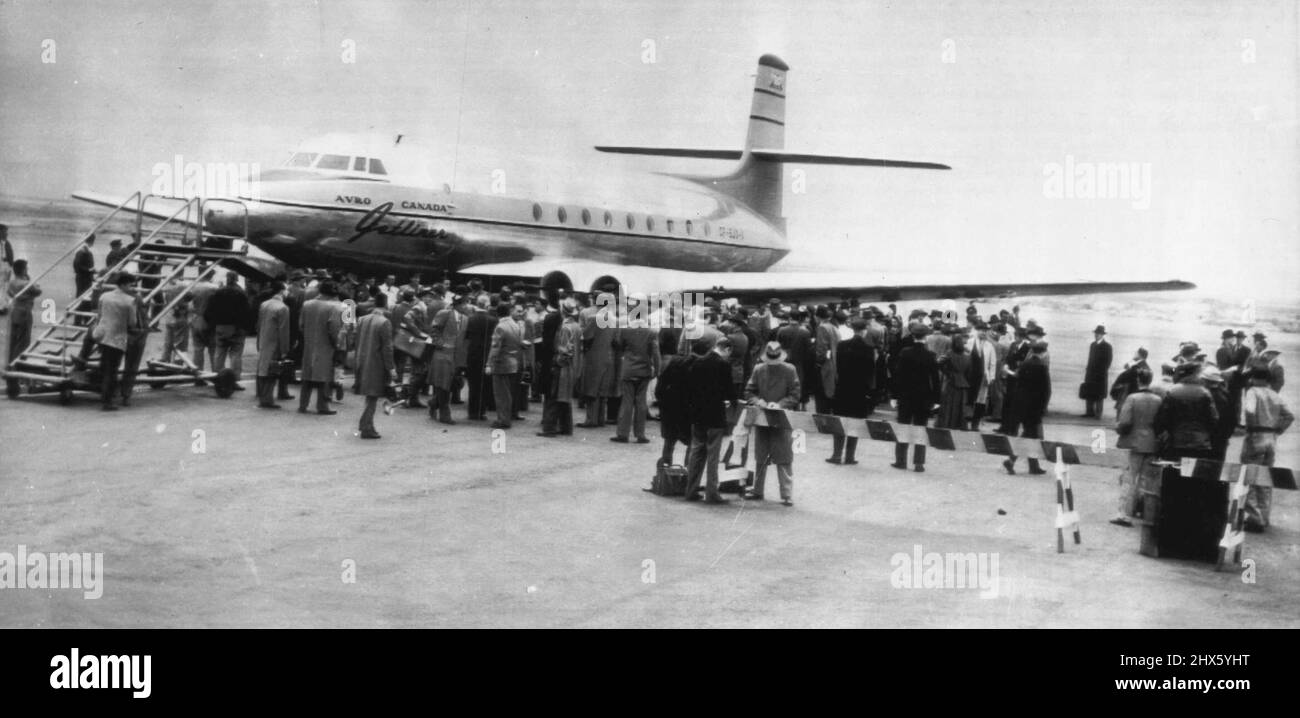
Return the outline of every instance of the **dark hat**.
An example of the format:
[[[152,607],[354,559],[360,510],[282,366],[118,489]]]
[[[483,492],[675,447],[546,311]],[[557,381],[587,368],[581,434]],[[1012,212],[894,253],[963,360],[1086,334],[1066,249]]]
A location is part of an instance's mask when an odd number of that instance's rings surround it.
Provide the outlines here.
[[[1260,366],[1252,367],[1248,374],[1248,378],[1252,380],[1259,380],[1270,381],[1272,378],[1271,372],[1268,368]]]
[[[289,277],[290,281],[297,281],[306,278],[306,273],[300,269],[295,269],[290,273]]]
[[[1024,337],[1028,335],[1028,329],[1022,326],[1017,326],[1015,329],[1015,335],[1018,337]]]
[[[1262,332],[1255,332],[1252,336],[1253,339],[1258,340],[1262,340],[1266,339],[1266,335]]]
[[[868,325],[867,320],[860,318],[854,318],[850,323],[851,328],[855,331],[862,331],[866,329]]]
[[[1237,338],[1241,338],[1243,339],[1247,337],[1246,333],[1241,330],[1236,331],[1236,332],[1234,336]]]
[[[1193,362],[1186,362],[1175,367],[1173,375],[1175,380],[1195,375],[1200,369],[1200,364]]]
[[[1230,329],[1226,329],[1222,333],[1220,338],[1225,339],[1234,338],[1234,332]]]
[[[1094,330],[1094,334],[1106,334],[1106,328],[1102,325],[1098,325]]]
[[[434,287],[430,286],[427,286],[420,289],[417,296],[422,297],[429,295],[434,295],[435,293]]]
[[[926,326],[923,322],[917,321],[911,321],[908,325],[909,333],[915,336],[924,336],[930,332],[930,328]]]
[[[110,241],[110,246],[115,247],[119,247],[121,244],[121,240],[119,239],[114,239]]]
[[[118,285],[130,284],[136,280],[136,278],[130,271],[121,271],[114,274],[110,279],[111,283]]]
[[[1040,337],[1045,336],[1045,331],[1042,327],[1035,325],[1029,327],[1025,329],[1027,336],[1038,336]]]

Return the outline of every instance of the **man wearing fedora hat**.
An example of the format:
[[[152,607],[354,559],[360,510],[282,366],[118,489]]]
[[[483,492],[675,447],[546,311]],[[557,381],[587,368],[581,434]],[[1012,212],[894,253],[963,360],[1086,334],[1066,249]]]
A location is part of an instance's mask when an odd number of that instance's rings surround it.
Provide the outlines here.
[[[1216,350],[1215,359],[1215,364],[1225,379],[1227,393],[1232,417],[1238,417],[1240,413],[1241,394],[1246,384],[1246,373],[1244,364],[1249,355],[1248,351],[1242,352],[1239,343],[1236,338],[1237,333],[1230,329],[1224,329],[1221,335],[1221,346]],[[1240,333],[1244,339],[1244,332]]]
[[[1080,398],[1085,401],[1085,409],[1084,418],[1101,418],[1103,414],[1103,404],[1109,385],[1108,373],[1113,359],[1113,348],[1105,339],[1106,331],[1104,325],[1098,325],[1094,330],[1094,342],[1090,345],[1084,380],[1080,387]]]
[[[1159,469],[1154,463],[1158,446],[1154,423],[1162,398],[1149,390],[1153,377],[1149,368],[1144,363],[1132,368],[1133,380],[1137,388],[1122,399],[1116,425],[1118,437],[1117,447],[1129,450],[1128,464],[1120,476],[1121,494],[1116,515],[1109,522],[1121,526],[1131,526],[1138,502],[1138,494],[1141,489],[1152,489],[1158,486]]]
[[[1118,418],[1126,398],[1139,390],[1138,373],[1143,370],[1152,373],[1152,369],[1147,362],[1149,352],[1143,347],[1139,347],[1135,352],[1132,358],[1124,367],[1110,388],[1110,396],[1116,403],[1116,414]]]
[[[1280,392],[1284,384],[1284,368],[1278,360],[1280,351],[1268,348],[1266,334],[1257,331],[1252,338],[1254,342],[1254,350],[1249,356],[1245,364],[1251,368],[1266,368],[1270,374],[1270,387],[1276,392]]]
[[[1275,461],[1276,436],[1288,430],[1295,418],[1280,397],[1268,384],[1272,378],[1266,368],[1257,367],[1251,370],[1248,387],[1242,400],[1242,423],[1246,431],[1240,458],[1242,464],[1257,464],[1271,467]],[[1253,531],[1262,531],[1268,526],[1272,491],[1271,487],[1251,485],[1245,504],[1245,529]]]
[[[113,285],[113,290],[100,297],[96,324],[91,334],[94,341],[99,344],[101,353],[100,368],[102,379],[101,398],[103,411],[115,411],[114,398],[118,391],[118,373],[123,361],[131,336],[140,333],[142,329],[135,295],[129,289],[136,279],[130,272],[122,271],[110,276],[108,284]]]
[[[691,440],[687,461],[687,482],[685,497],[687,501],[699,500],[699,488],[702,479],[707,478],[704,500],[708,503],[715,504],[727,503],[718,490],[718,463],[722,441],[728,433],[728,410],[737,400],[731,378],[730,362],[731,342],[725,337],[720,337],[710,347],[707,338],[696,339],[692,347],[693,355],[687,374],[687,390],[688,406],[691,422]]]
[[[1013,419],[1008,434],[1014,436],[1018,427],[1023,438],[1043,439],[1042,422],[1050,402],[1051,390],[1050,374],[1045,358],[1048,347],[1046,342],[1038,340],[1032,343],[1029,355],[1016,371],[1017,387],[1014,398]],[[1008,474],[1014,474],[1017,458],[1013,453],[1002,463]],[[1028,458],[1029,474],[1045,474],[1037,459]]]
[[[1015,413],[1015,395],[1017,388],[1017,372],[1020,365],[1028,357],[1030,349],[1030,342],[1027,328],[1016,326],[1014,330],[1014,338],[1009,346],[1001,369],[1004,377],[1003,406],[1000,425],[994,432],[1013,435],[1018,431]]]
[[[1214,458],[1212,439],[1219,417],[1212,395],[1201,383],[1199,375],[1201,365],[1189,361],[1174,368],[1174,386],[1166,393],[1156,417],[1155,426],[1158,435],[1162,437],[1161,459],[1176,460],[1184,457],[1210,459]]]
[[[773,336],[787,354],[787,362],[794,366],[798,375],[802,392],[806,394],[807,368],[812,364],[810,360],[814,351],[811,331],[804,325],[804,311],[796,309],[782,313],[783,323]],[[803,405],[804,397],[800,396],[800,409]]]
[[[1237,349],[1234,331],[1230,329],[1225,329],[1221,334],[1221,346],[1216,350],[1215,359],[1215,364],[1221,372],[1226,372],[1238,365],[1236,359]]]
[[[756,366],[745,387],[744,398],[749,404],[763,408],[793,410],[799,405],[800,385],[794,366],[786,362],[787,356],[778,342],[773,341],[766,345],[760,366]],[[745,496],[752,500],[763,500],[767,464],[776,464],[781,498],[785,506],[792,506],[793,465],[792,434],[791,429],[754,425],[755,479],[753,490]]]
[[[930,328],[918,319],[909,322],[909,336],[903,340],[895,370],[895,377],[897,401],[897,419],[900,424],[908,424],[926,427],[932,408],[939,402],[941,385],[937,357],[925,346],[924,339]],[[895,446],[895,462],[890,466],[906,470],[909,443],[899,436]],[[926,454],[925,444],[916,444],[914,462],[915,472],[923,472]]]
[[[551,372],[544,401],[542,426],[538,436],[549,437],[573,434],[573,418],[572,405],[579,386],[582,366],[582,328],[579,323],[579,307],[571,297],[560,302],[560,324],[555,333],[552,341],[550,366],[542,369]]]
[[[854,333],[852,337],[838,343],[836,350],[836,390],[832,403],[833,412],[836,416],[864,419],[872,413],[874,406],[875,373],[877,350],[867,340],[868,325],[865,319],[855,318],[850,325]],[[857,463],[855,456],[858,437],[833,435],[833,453],[827,463],[852,465]]]

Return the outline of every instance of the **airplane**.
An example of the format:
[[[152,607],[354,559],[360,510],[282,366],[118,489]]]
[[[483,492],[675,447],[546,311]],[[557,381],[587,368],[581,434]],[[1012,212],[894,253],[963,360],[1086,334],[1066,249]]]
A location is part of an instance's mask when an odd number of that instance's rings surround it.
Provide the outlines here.
[[[854,296],[861,301],[988,298],[1021,295],[1055,295],[1191,289],[1194,284],[1180,280],[1131,282],[1079,281],[977,283],[930,275],[907,275],[876,271],[838,272],[768,272],[791,251],[782,214],[784,164],[826,165],[922,170],[950,170],[945,164],[787,152],[784,148],[788,64],[767,53],[758,59],[746,137],[742,149],[708,149],[596,146],[601,153],[733,162],[728,173],[708,176],[658,173],[657,190],[677,198],[676,204],[645,198],[619,207],[460,191],[427,180],[404,180],[392,173],[394,145],[351,144],[337,137],[301,145],[281,167],[260,174],[256,197],[244,190],[235,197],[244,207],[221,202],[205,205],[204,228],[217,234],[242,235],[247,211],[248,243],[291,266],[339,269],[363,276],[482,277],[495,284],[521,282],[548,292],[595,292],[613,285],[628,293],[700,293],[759,302],[771,297],[809,303],[840,301]],[[113,198],[82,192],[73,197],[107,206],[119,205]]]

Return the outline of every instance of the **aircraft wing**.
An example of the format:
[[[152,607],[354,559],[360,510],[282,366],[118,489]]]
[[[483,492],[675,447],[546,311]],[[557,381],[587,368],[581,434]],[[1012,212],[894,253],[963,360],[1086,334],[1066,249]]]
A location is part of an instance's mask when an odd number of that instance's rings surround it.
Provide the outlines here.
[[[717,297],[736,298],[745,303],[763,302],[773,297],[790,304],[813,304],[835,302],[856,298],[863,302],[909,301],[927,299],[970,299],[1018,296],[1050,296],[1184,290],[1196,287],[1192,282],[1176,280],[1091,281],[1083,279],[1033,278],[972,283],[969,276],[945,278],[931,273],[877,272],[721,272],[699,273],[630,265],[617,265],[588,261],[533,261],[462,268],[462,274],[504,277],[545,277],[563,273],[577,292],[597,288],[610,278],[617,280],[627,294],[643,293],[698,292]]]

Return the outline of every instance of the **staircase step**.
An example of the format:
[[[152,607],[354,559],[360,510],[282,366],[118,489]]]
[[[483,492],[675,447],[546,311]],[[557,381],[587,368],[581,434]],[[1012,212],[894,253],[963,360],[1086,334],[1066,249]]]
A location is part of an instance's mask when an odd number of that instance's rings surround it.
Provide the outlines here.
[[[69,370],[75,367],[70,358],[64,362],[51,357],[42,358],[24,355],[15,360],[14,364],[19,365],[37,368],[58,370],[66,367]]]

